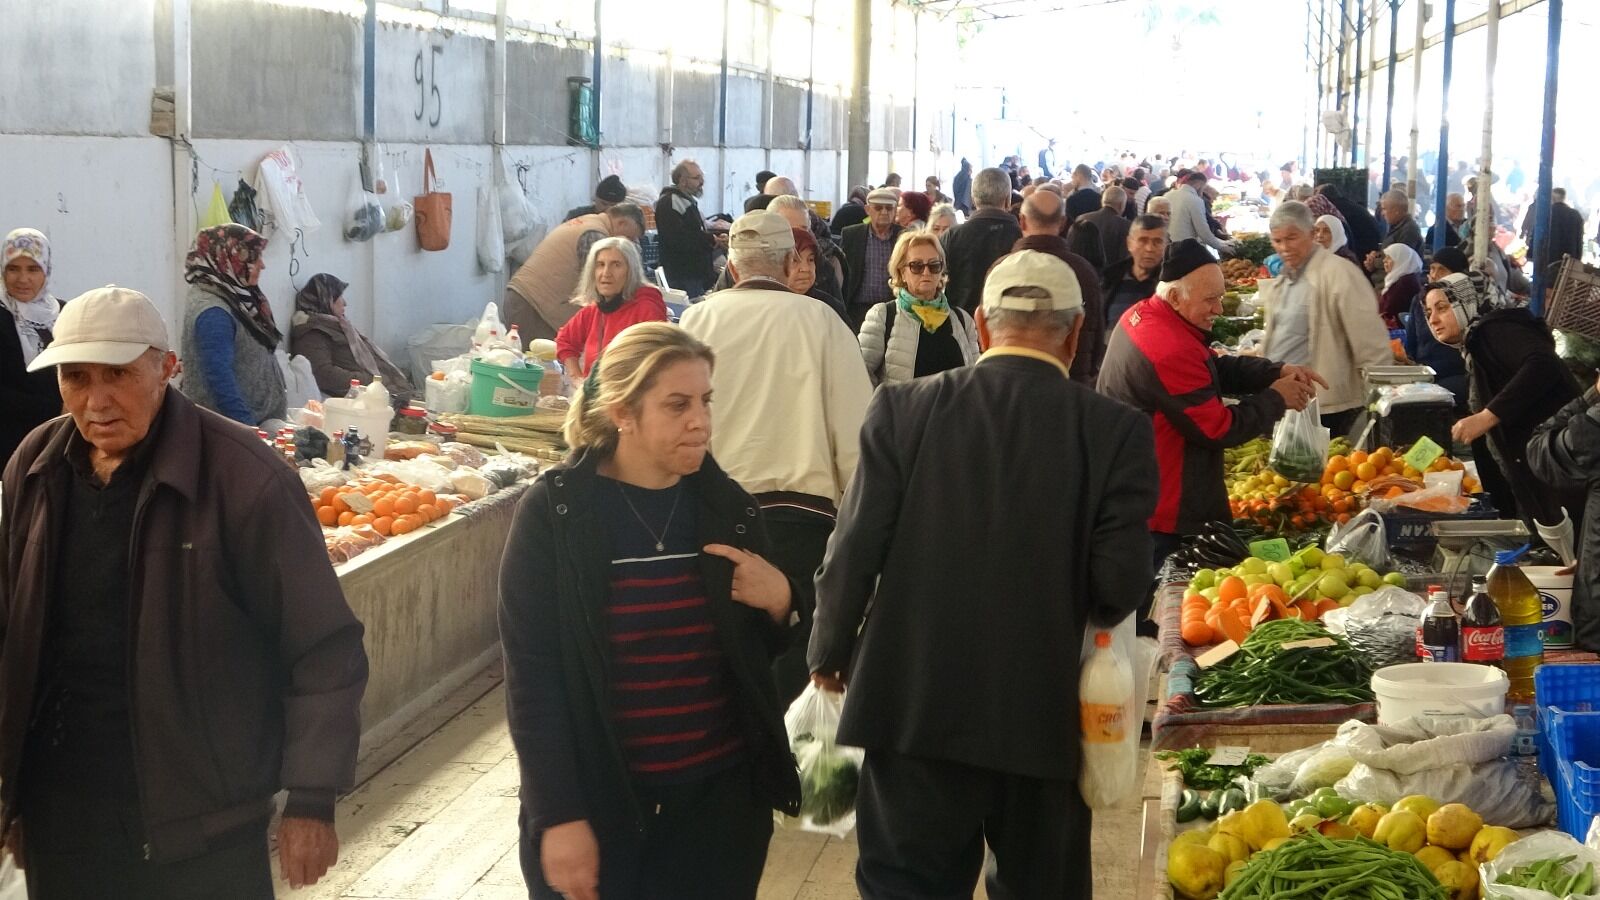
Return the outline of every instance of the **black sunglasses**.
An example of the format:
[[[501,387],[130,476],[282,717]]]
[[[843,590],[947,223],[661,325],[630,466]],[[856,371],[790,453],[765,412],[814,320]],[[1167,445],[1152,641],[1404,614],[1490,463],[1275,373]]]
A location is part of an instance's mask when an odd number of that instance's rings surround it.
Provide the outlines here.
[[[945,268],[945,263],[941,261],[935,260],[926,262],[920,261],[913,261],[905,263],[905,268],[914,274],[920,275],[925,272],[937,275],[943,272]]]

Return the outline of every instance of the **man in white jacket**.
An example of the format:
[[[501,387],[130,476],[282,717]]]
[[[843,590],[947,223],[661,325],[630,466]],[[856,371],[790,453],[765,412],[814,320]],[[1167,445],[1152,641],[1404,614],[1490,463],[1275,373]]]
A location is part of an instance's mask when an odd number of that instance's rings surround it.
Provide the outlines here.
[[[786,703],[799,695],[809,677],[805,656],[814,604],[813,577],[822,560],[839,503],[857,464],[859,433],[873,389],[855,335],[828,306],[788,290],[788,274],[797,261],[791,224],[780,214],[761,210],[740,216],[729,231],[729,266],[735,286],[715,293],[682,314],[681,327],[711,347],[717,356],[712,380],[716,403],[712,450],[721,467],[762,504],[771,542],[770,560],[799,584],[794,607],[800,617],[800,632],[790,650],[773,664],[781,699]]]
[[[1274,212],[1269,221],[1272,244],[1284,264],[1281,276],[1264,283],[1260,295],[1266,311],[1263,356],[1283,363],[1308,367],[1321,375],[1328,384],[1318,395],[1323,424],[1336,436],[1348,433],[1366,399],[1362,367],[1393,364],[1393,355],[1372,286],[1357,267],[1337,264],[1342,261],[1311,239],[1314,220],[1307,206],[1297,201],[1286,201]]]

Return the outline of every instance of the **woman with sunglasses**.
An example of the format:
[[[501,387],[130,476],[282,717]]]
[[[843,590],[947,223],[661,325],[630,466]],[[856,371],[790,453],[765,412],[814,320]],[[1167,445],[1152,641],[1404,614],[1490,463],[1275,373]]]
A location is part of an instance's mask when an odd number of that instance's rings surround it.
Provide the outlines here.
[[[874,385],[898,383],[975,363],[980,353],[976,329],[970,315],[949,303],[944,292],[947,281],[945,251],[938,237],[923,231],[902,234],[891,253],[889,284],[896,297],[870,308],[859,335],[863,356]]]

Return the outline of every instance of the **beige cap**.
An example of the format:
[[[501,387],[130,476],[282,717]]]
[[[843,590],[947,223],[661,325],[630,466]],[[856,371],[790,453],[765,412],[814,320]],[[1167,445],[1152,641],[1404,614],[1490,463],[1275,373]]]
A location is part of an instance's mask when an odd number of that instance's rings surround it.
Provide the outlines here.
[[[794,250],[795,244],[789,221],[780,214],[766,210],[757,210],[743,215],[736,219],[729,230],[729,250],[763,250],[767,251]]]
[[[872,191],[868,194],[867,201],[868,205],[888,205],[893,206],[898,204],[900,191],[890,188],[879,188]]]
[[[63,364],[80,363],[126,366],[151,348],[166,351],[170,349],[166,326],[159,312],[149,298],[137,291],[111,285],[91,290],[64,304],[53,329],[53,341],[28,367],[29,372]]]
[[[1022,250],[1003,257],[989,272],[983,288],[982,307],[987,310],[1003,309],[1022,311],[1062,311],[1083,308],[1083,297],[1076,273],[1066,262],[1051,254],[1033,250]]]

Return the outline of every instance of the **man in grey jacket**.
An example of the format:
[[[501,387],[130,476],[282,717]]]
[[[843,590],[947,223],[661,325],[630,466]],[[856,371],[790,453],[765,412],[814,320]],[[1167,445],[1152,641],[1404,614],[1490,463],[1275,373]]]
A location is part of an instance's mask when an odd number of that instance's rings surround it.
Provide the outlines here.
[[[336,793],[352,786],[360,728],[358,711],[368,672],[361,627],[344,600],[300,479],[248,429],[199,407],[168,385],[177,365],[160,314],[144,294],[108,286],[67,303],[54,331],[55,340],[29,368],[55,367],[68,415],[43,424],[24,440],[5,471],[0,541],[0,821],[6,846],[27,873],[30,898],[273,897],[266,830],[277,791],[289,790],[276,844],[286,882],[296,888],[316,882],[338,858],[333,818]]]

